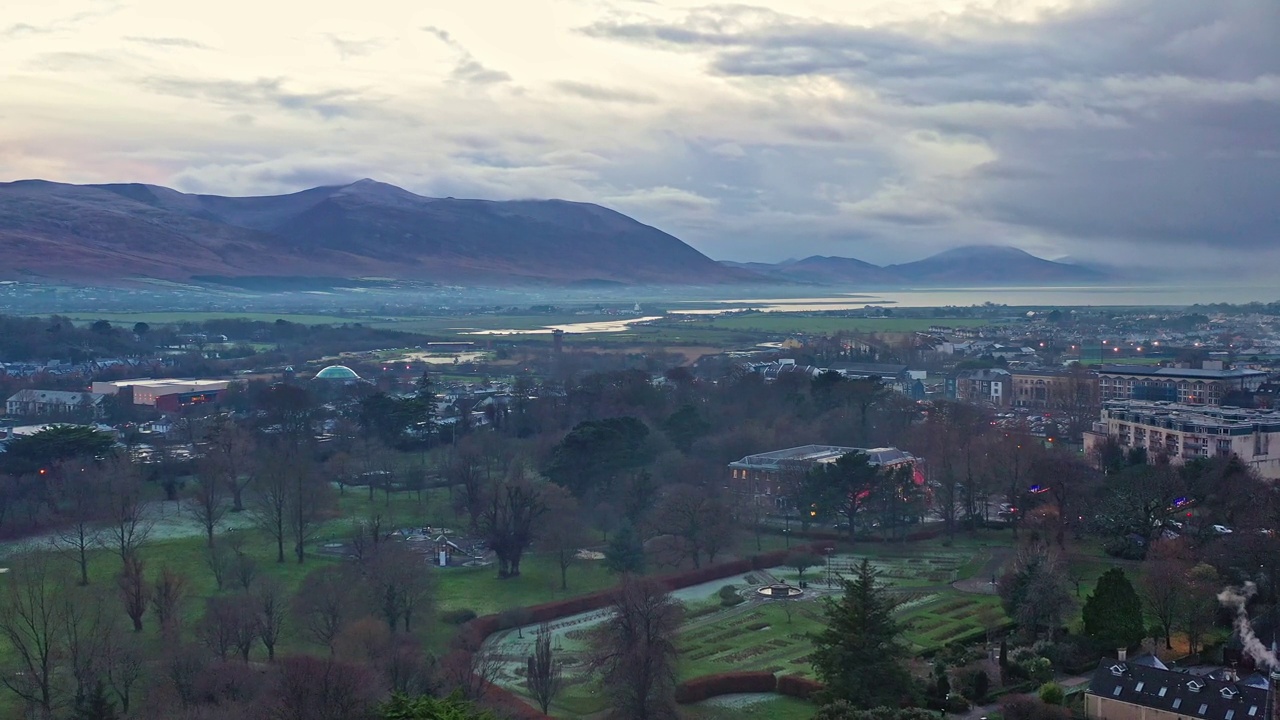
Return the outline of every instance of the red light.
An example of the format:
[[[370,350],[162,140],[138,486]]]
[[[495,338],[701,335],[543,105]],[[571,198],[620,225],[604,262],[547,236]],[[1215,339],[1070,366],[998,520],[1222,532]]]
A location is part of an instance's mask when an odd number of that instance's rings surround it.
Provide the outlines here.
[[[39,471],[40,476],[41,475],[45,475],[47,472],[47,470],[43,468],[42,467]]]

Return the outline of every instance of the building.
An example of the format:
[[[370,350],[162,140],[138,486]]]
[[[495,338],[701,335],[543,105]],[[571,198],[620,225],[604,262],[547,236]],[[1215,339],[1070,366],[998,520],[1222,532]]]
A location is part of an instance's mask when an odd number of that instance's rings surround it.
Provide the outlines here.
[[[1008,371],[1000,369],[978,369],[962,371],[956,375],[955,396],[957,400],[978,404],[989,404],[1002,408],[1009,404],[1011,393],[1011,376]]]
[[[158,398],[170,395],[186,395],[192,397],[204,397],[205,401],[216,399],[217,395],[228,387],[231,381],[223,380],[177,379],[136,379],[93,383],[93,392],[108,395],[114,395],[127,387],[133,395],[133,405],[156,406]]]
[[[1172,368],[1132,365],[1103,365],[1098,370],[1100,400],[1137,400],[1160,401],[1202,405],[1219,405],[1229,393],[1251,393],[1257,390],[1267,381],[1268,375],[1264,371],[1241,369],[1206,369]]]
[[[788,481],[804,474],[817,465],[833,463],[849,453],[862,453],[868,456],[871,465],[881,467],[895,467],[907,464],[915,466],[917,460],[914,456],[896,448],[875,448],[869,449],[822,445],[807,445],[798,447],[748,456],[729,464],[730,476],[730,489],[735,492],[761,497],[769,497],[779,501],[785,496],[785,487]]]
[[[1270,707],[1269,679],[1257,673],[1241,678],[1232,671],[1226,670],[1202,675],[1170,670],[1157,659],[1148,655],[1126,661],[1122,652],[1120,660],[1104,660],[1094,673],[1085,695],[1085,715],[1091,720],[1269,720],[1279,717]]]
[[[1051,409],[1065,407],[1072,404],[1096,406],[1098,397],[1098,377],[1095,373],[1058,370],[1015,369],[1010,371],[1011,394],[1010,405],[1032,409]]]
[[[321,369],[313,378],[314,381],[324,381],[336,383],[350,383],[359,382],[363,379],[356,372],[345,366],[339,365],[333,365]]]
[[[1192,459],[1235,455],[1265,478],[1280,479],[1280,410],[1263,410],[1130,400],[1105,402],[1100,419],[1085,436],[1085,452],[1092,455],[1108,437],[1115,437],[1124,448],[1145,448],[1149,458],[1165,456],[1178,465]]]
[[[97,392],[79,392],[26,389],[18,392],[8,398],[6,405],[6,414],[13,416],[60,415],[88,412],[94,417],[101,417],[104,411],[103,402],[105,395]]]

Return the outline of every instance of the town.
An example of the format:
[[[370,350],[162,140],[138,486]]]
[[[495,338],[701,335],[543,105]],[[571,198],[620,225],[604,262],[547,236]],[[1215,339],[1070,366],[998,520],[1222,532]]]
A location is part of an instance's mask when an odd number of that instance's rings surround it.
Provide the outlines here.
[[[415,330],[412,323],[220,316],[1,317],[0,529],[10,589],[1,619],[11,714],[108,703],[130,717],[228,717],[283,702],[307,708],[301,717],[358,717],[379,703],[457,703],[512,717],[583,717],[620,707],[627,717],[916,717],[922,710],[966,717],[1126,719],[1157,713],[1220,720],[1269,716],[1273,702],[1269,638],[1276,624],[1280,451],[1280,309],[1273,305],[1166,308],[908,308],[774,314],[735,309],[691,318],[640,303],[507,309],[494,319],[622,317],[628,325],[545,331],[534,324],[490,336]],[[296,689],[291,696],[265,690],[276,681]],[[628,635],[643,616],[646,636]],[[637,677],[638,662],[661,670]]]

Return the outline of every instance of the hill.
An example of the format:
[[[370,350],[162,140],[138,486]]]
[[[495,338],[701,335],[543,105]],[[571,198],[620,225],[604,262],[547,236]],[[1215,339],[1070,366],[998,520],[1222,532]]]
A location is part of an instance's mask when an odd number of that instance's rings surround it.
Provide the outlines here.
[[[882,267],[852,258],[816,256],[774,264],[758,263],[731,263],[733,267],[751,271],[775,280],[824,285],[854,285],[864,287],[914,287],[970,285],[981,286],[1064,283],[1092,284],[1106,282],[1112,275],[1097,267],[1049,261],[1013,247],[997,246],[966,246],[945,251],[918,261]]]
[[[598,205],[555,200],[493,201],[425,197],[369,179],[342,186],[319,187],[283,196],[243,197],[186,194],[160,186],[136,184],[72,185],[33,180],[0,184],[0,279],[49,279],[107,283],[141,277],[168,279],[265,277],[388,278],[460,284],[511,283],[600,284],[712,284],[760,279],[750,272],[722,266],[671,235]]]

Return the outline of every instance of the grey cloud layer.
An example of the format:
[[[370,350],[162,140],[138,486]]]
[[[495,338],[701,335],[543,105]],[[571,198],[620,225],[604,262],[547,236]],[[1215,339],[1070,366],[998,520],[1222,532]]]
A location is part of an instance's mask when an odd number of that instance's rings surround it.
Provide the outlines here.
[[[1069,240],[1083,238],[1128,242],[1170,241],[1270,248],[1280,240],[1280,204],[1274,201],[1280,180],[1280,9],[1270,0],[1115,0],[1047,16],[1035,24],[1000,23],[987,19],[961,19],[942,26],[917,24],[863,28],[787,16],[764,8],[731,6],[692,11],[680,22],[601,22],[583,30],[595,37],[705,55],[708,71],[730,80],[776,87],[776,83],[818,77],[831,78],[859,95],[840,109],[840,116],[984,143],[996,158],[973,171],[926,187],[888,166],[878,184],[901,181],[918,193],[929,190],[953,197],[953,210],[970,219],[1007,225],[1012,237],[1022,230]],[[791,126],[798,138],[835,144],[850,142],[842,123]],[[851,221],[947,222],[953,215],[935,207],[918,214],[889,212],[854,216]]]

